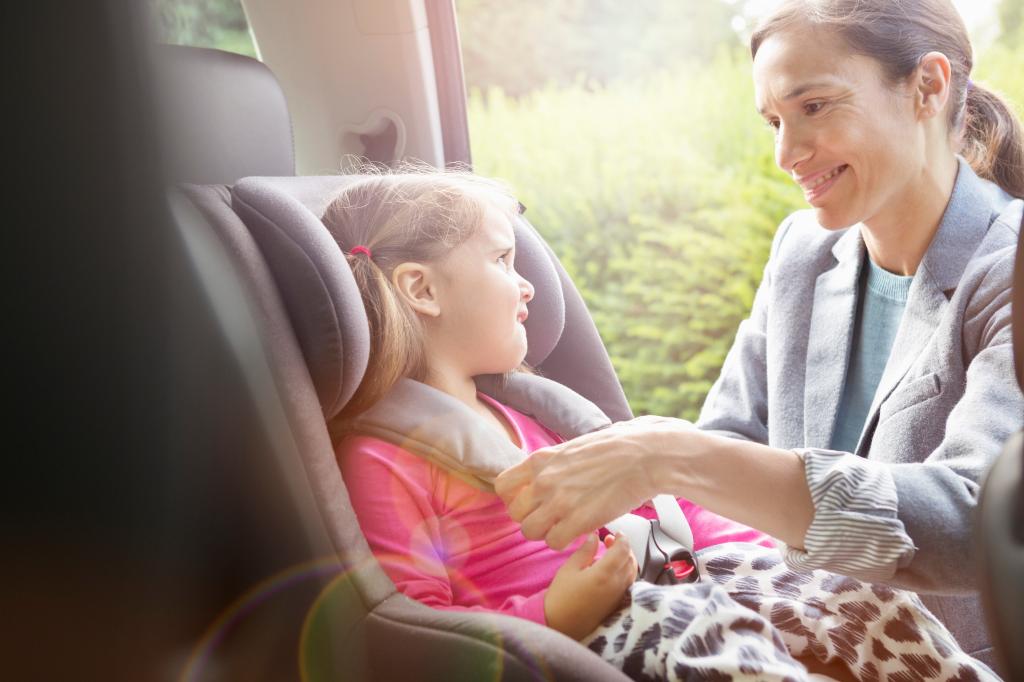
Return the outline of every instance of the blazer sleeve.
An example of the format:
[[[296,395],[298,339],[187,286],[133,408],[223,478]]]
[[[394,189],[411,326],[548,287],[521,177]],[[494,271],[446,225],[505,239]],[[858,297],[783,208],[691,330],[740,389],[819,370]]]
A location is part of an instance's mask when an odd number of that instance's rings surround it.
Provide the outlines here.
[[[781,224],[775,235],[763,276],[755,296],[750,316],[740,323],[735,339],[726,357],[720,374],[706,398],[696,425],[700,429],[719,435],[768,444],[768,402],[766,357],[767,349],[767,325],[775,259],[781,243],[789,229],[792,217]]]
[[[804,551],[785,548],[787,563],[799,568],[824,568],[867,579],[884,580],[901,587],[929,593],[965,593],[976,589],[973,559],[973,526],[982,475],[1001,450],[1007,438],[1024,424],[1024,398],[1014,377],[1009,284],[1013,260],[999,260],[978,287],[965,311],[963,327],[964,394],[945,418],[943,440],[924,462],[895,464],[866,460],[851,454],[811,449],[801,450],[816,515],[807,534]]]
[[[441,522],[432,503],[430,464],[414,456],[397,459],[387,455],[392,445],[382,449],[367,447],[346,451],[339,459],[350,498],[361,528],[375,557],[400,592],[429,606],[443,610],[495,612],[520,617],[545,625],[544,600],[546,589],[531,595],[514,595],[494,607],[455,604],[452,584],[440,550],[444,545]]]

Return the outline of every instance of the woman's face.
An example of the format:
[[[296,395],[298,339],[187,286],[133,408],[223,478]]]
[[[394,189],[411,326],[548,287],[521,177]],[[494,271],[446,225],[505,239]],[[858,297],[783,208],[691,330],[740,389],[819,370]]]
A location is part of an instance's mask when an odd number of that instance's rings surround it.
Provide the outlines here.
[[[901,199],[924,165],[925,132],[917,120],[913,97],[909,90],[889,84],[878,61],[851,53],[837,34],[824,30],[799,27],[774,33],[760,45],[753,66],[756,107],[775,132],[775,156],[778,166],[800,185],[808,202],[815,208],[820,225],[830,229],[840,229],[861,222],[900,220]]]

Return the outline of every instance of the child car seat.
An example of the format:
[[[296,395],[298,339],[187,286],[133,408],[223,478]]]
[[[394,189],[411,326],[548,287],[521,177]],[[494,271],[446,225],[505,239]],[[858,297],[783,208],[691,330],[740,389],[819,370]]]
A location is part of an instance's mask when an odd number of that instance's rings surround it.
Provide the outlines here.
[[[360,298],[342,252],[318,218],[333,195],[350,180],[350,176],[294,178],[247,178],[236,184],[231,191],[232,208],[260,248],[304,360],[316,399],[317,414],[312,416],[311,396],[305,397],[305,417],[318,432],[316,450],[303,448],[308,470],[312,471],[327,525],[340,553],[358,567],[344,587],[346,602],[359,593],[368,612],[364,620],[368,667],[386,677],[398,674],[395,657],[388,655],[396,634],[381,624],[387,622],[414,634],[410,651],[433,651],[452,638],[482,640],[495,647],[493,664],[508,656],[542,666],[557,679],[622,679],[620,673],[574,642],[553,631],[525,621],[494,614],[471,614],[431,610],[397,593],[371,557],[348,502],[324,425],[324,419],[334,417],[351,395],[366,366],[367,325]],[[583,380],[565,383],[598,404],[612,405],[628,416],[628,409],[602,346],[586,346],[600,341],[588,317],[572,313],[572,307],[583,302],[566,295],[562,282],[568,282],[550,251],[524,220],[516,225],[517,269],[538,288],[526,323],[530,346],[527,361],[551,378],[550,358],[567,339],[579,342],[577,357],[591,356]],[[589,327],[569,329],[583,318]],[[434,665],[443,657],[432,656]],[[387,621],[378,618],[386,612]]]
[[[498,614],[449,612],[432,609],[399,594],[373,558],[352,511],[328,435],[324,418],[336,414],[355,389],[365,368],[369,340],[362,303],[342,254],[317,217],[330,197],[348,179],[343,176],[251,178],[235,183],[242,174],[291,174],[290,155],[273,154],[241,165],[219,163],[216,157],[243,152],[220,147],[211,155],[200,144],[194,151],[200,162],[192,169],[184,159],[175,178],[186,183],[174,193],[172,203],[197,208],[248,291],[262,343],[270,360],[274,386],[286,410],[290,435],[302,459],[291,464],[307,484],[334,553],[327,560],[341,562],[347,570],[332,582],[308,617],[298,654],[306,679],[481,679],[626,680],[624,675],[573,640],[534,623]],[[517,266],[539,289],[526,324],[530,343],[528,361],[550,377],[585,395],[614,420],[632,416],[596,330],[579,295],[553,255],[528,224],[517,225]],[[201,128],[227,127],[223,135],[237,135],[237,128],[291,143],[290,124],[282,116],[244,117],[232,102],[230,89],[223,93],[228,101],[213,103],[223,96],[204,64],[214,59],[230,81],[232,68],[259,74],[244,81],[273,107],[281,89],[263,65],[245,58],[197,48],[165,48],[161,67],[180,73],[168,77],[178,102],[201,101],[204,108],[222,106],[235,115],[185,117],[179,112],[177,121]],[[257,169],[284,160],[284,171]],[[333,636],[339,627],[347,636]],[[188,92],[193,83],[201,93]]]

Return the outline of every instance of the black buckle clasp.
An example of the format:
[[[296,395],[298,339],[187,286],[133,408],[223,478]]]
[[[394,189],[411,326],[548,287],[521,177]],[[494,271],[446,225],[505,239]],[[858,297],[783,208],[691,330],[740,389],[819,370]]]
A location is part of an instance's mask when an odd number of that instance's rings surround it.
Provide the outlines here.
[[[698,582],[700,578],[697,563],[691,551],[664,533],[658,520],[650,520],[651,532],[647,545],[646,555],[643,559],[638,579],[656,584],[667,585]]]

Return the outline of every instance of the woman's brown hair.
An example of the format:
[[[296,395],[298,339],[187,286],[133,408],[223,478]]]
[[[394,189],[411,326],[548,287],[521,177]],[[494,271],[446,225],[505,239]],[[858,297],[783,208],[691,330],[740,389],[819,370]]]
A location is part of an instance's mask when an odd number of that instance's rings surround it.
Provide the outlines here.
[[[951,62],[951,105],[948,123],[951,132],[959,137],[959,153],[963,155],[978,175],[994,182],[1014,197],[1024,196],[1024,134],[1019,120],[1001,97],[969,80],[973,64],[972,47],[962,18],[949,0],[788,0],[758,25],[750,40],[751,54],[754,58],[763,42],[773,34],[800,25],[835,31],[855,54],[871,57],[881,64],[891,82],[896,83],[911,76],[927,52],[942,52]]]
[[[404,262],[430,263],[439,261],[471,236],[480,224],[488,206],[493,206],[512,217],[519,206],[506,187],[499,183],[466,172],[413,169],[372,174],[345,187],[331,202],[325,211],[322,220],[346,256],[362,298],[369,324],[370,348],[367,370],[352,398],[329,426],[335,440],[345,434],[348,421],[376,403],[403,377],[424,380],[427,369],[423,327],[415,312],[401,301],[390,278],[395,267]],[[356,246],[364,246],[369,253],[359,250],[352,252]]]

